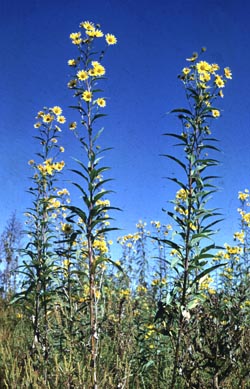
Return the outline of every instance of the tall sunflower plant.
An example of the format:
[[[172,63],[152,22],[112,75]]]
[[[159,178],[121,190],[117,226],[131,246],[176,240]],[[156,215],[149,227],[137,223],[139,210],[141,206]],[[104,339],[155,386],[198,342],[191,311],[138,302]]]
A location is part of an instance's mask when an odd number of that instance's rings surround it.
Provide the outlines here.
[[[175,198],[172,202],[175,210],[167,212],[175,224],[175,241],[165,239],[161,240],[161,244],[165,244],[171,251],[171,260],[168,261],[170,268],[174,270],[176,275],[173,288],[167,295],[164,304],[168,312],[170,306],[177,303],[179,310],[177,317],[177,332],[169,331],[175,339],[175,362],[173,370],[172,388],[175,384],[183,331],[184,326],[191,320],[192,309],[204,301],[204,295],[199,288],[201,281],[222,264],[211,265],[211,260],[214,256],[213,250],[218,248],[212,238],[216,231],[215,226],[220,220],[220,214],[217,209],[208,208],[207,203],[217,188],[213,181],[218,177],[210,174],[210,169],[218,166],[219,162],[212,156],[220,150],[215,146],[217,139],[211,136],[211,127],[214,121],[218,120],[221,115],[221,111],[217,106],[216,100],[223,98],[223,91],[226,84],[232,77],[231,70],[227,67],[221,70],[218,64],[208,62],[200,59],[198,53],[194,53],[187,61],[189,66],[184,67],[179,77],[184,87],[188,107],[175,109],[170,112],[177,114],[182,126],[182,133],[167,133],[163,135],[177,139],[177,147],[181,147],[183,152],[183,158],[180,159],[173,155],[163,155],[182,168],[182,179],[174,178],[168,178],[179,186]],[[163,320],[166,315],[157,315]],[[201,53],[206,50],[202,48]]]
[[[61,160],[61,155],[64,151],[64,147],[59,145],[59,134],[61,130],[60,126],[65,123],[66,119],[62,114],[62,110],[58,105],[50,108],[45,107],[43,110],[38,112],[34,126],[38,133],[33,137],[39,142],[40,150],[36,154],[36,158],[28,161],[33,170],[33,174],[31,178],[32,184],[28,191],[33,199],[31,207],[27,209],[26,216],[26,233],[29,241],[23,251],[23,262],[19,269],[19,273],[23,279],[21,287],[21,291],[14,296],[12,303],[21,300],[23,303],[24,311],[31,320],[31,326],[33,333],[31,349],[33,350],[32,355],[41,354],[46,362],[49,358],[50,342],[50,325],[51,315],[50,315],[54,293],[53,292],[57,283],[54,269],[56,264],[57,258],[53,249],[57,225],[57,217],[62,216],[60,209],[61,205],[56,187],[59,175],[65,166],[64,160]]]
[[[68,64],[72,70],[72,77],[67,86],[74,92],[74,99],[78,102],[70,107],[78,112],[79,120],[70,124],[70,128],[79,141],[84,153],[83,160],[75,160],[79,167],[71,171],[80,179],[72,184],[80,191],[84,206],[68,205],[71,214],[68,218],[69,223],[77,223],[78,239],[84,242],[82,246],[82,257],[86,263],[82,265],[85,269],[87,264],[89,286],[88,291],[91,353],[90,358],[92,388],[97,388],[97,364],[99,337],[100,333],[98,323],[98,304],[102,288],[103,270],[107,261],[115,264],[111,259],[109,253],[109,243],[107,239],[107,234],[116,228],[110,227],[110,220],[109,211],[119,208],[112,207],[107,197],[111,191],[103,188],[112,179],[103,177],[110,168],[101,164],[103,153],[110,149],[101,149],[98,142],[104,128],[98,128],[97,121],[105,116],[104,112],[107,102],[99,85],[106,74],[106,69],[103,60],[108,47],[116,44],[118,39],[112,34],[104,34],[99,25],[87,21],[80,23],[80,31],[71,33],[70,38],[78,53],[76,58],[68,60]],[[99,52],[96,48],[104,43],[103,47]]]

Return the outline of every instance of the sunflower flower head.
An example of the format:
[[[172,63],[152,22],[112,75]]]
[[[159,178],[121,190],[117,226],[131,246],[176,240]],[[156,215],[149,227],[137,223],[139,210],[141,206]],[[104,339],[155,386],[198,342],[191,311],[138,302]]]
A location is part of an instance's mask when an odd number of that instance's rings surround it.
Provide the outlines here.
[[[115,45],[117,43],[117,39],[113,34],[109,34],[109,33],[105,35],[106,43],[109,45]]]

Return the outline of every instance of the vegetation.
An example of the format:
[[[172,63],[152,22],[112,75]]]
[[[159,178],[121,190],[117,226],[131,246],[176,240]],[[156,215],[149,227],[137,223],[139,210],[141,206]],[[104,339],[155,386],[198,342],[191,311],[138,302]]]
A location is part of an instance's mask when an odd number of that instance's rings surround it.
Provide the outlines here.
[[[186,94],[187,107],[173,110],[182,126],[181,133],[174,132],[164,135],[176,140],[183,157],[165,154],[177,167],[176,177],[171,179],[177,186],[176,195],[163,215],[166,222],[152,221],[150,231],[146,227],[146,223],[139,221],[135,232],[118,238],[121,254],[119,262],[113,259],[112,232],[117,228],[111,215],[120,209],[111,205],[109,199],[109,168],[103,164],[103,158],[110,149],[102,149],[100,143],[103,130],[98,123],[103,120],[106,101],[102,87],[106,70],[103,63],[108,47],[117,44],[117,38],[111,34],[104,35],[99,26],[87,21],[80,24],[80,31],[69,35],[77,51],[76,58],[67,61],[73,74],[67,86],[73,94],[72,115],[78,115],[75,121],[70,122],[69,127],[83,153],[70,169],[74,178],[70,186],[76,188],[80,195],[80,203],[70,197],[70,188],[60,187],[61,178],[68,174],[61,156],[64,151],[60,138],[61,128],[66,122],[61,106],[45,107],[37,114],[35,125],[38,148],[35,158],[28,161],[33,173],[29,190],[31,205],[27,210],[25,231],[22,235],[23,245],[20,251],[21,228],[14,214],[1,236],[0,356],[0,388],[148,388],[152,389],[179,388],[250,388],[250,264],[249,260],[250,206],[248,189],[239,193],[239,207],[240,230],[234,234],[234,246],[227,244],[220,248],[216,242],[216,229],[221,217],[218,211],[209,207],[209,201],[216,189],[216,177],[213,171],[218,166],[216,140],[211,134],[211,129],[220,117],[219,99],[223,97],[223,89],[233,75],[228,67],[221,71],[218,64],[209,64],[194,53],[179,77]]]

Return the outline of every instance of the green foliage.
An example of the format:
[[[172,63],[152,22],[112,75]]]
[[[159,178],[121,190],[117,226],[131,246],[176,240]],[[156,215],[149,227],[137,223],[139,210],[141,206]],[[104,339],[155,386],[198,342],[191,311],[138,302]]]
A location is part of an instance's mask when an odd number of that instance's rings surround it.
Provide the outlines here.
[[[186,94],[188,107],[173,110],[183,126],[182,134],[165,134],[177,140],[183,152],[182,159],[168,154],[164,155],[181,169],[180,178],[170,178],[178,187],[175,199],[170,202],[174,209],[165,212],[172,225],[151,220],[151,231],[142,220],[136,226],[136,232],[117,238],[122,252],[111,249],[110,233],[114,231],[110,214],[119,209],[110,205],[108,185],[111,179],[106,177],[109,170],[102,160],[109,149],[101,149],[99,142],[104,130],[97,125],[106,116],[102,112],[106,104],[100,84],[104,81],[106,70],[102,64],[108,45],[116,44],[116,38],[110,34],[105,35],[106,47],[99,50],[103,35],[98,25],[83,21],[80,25],[81,31],[70,35],[73,44],[77,49],[77,57],[68,61],[73,74],[68,86],[73,91],[75,102],[71,107],[79,117],[78,122],[71,122],[69,127],[79,143],[82,153],[71,170],[75,178],[71,184],[80,194],[80,202],[70,198],[67,188],[60,189],[60,176],[65,163],[57,158],[65,149],[60,145],[60,129],[57,125],[66,121],[60,107],[45,108],[37,114],[35,126],[40,149],[36,155],[37,161],[28,161],[34,171],[29,190],[32,200],[26,215],[26,246],[23,250],[23,261],[17,273],[22,283],[17,292],[7,270],[0,302],[0,388],[122,388],[127,389],[204,388],[249,388],[250,319],[249,238],[250,217],[248,191],[239,192],[241,230],[235,233],[235,246],[226,245],[222,249],[216,242],[215,235],[220,216],[217,210],[208,208],[209,199],[217,190],[211,170],[218,166],[216,140],[210,136],[210,124],[220,116],[220,112],[214,105],[231,73],[229,68],[224,68],[224,76],[218,75],[219,66],[198,60],[198,53],[188,59],[190,66],[183,69],[181,76]],[[16,224],[12,223],[2,236],[3,254],[12,261],[18,246]]]

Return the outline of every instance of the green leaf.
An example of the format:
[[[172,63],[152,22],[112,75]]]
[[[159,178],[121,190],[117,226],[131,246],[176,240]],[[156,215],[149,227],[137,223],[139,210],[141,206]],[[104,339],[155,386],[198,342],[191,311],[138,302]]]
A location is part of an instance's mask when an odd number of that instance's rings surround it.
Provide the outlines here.
[[[175,157],[171,155],[166,154],[162,154],[162,156],[166,157],[174,161],[182,167],[187,174],[187,169],[185,164],[181,161]]]
[[[88,182],[88,177],[81,172],[75,169],[70,169],[70,171],[77,174],[82,177],[82,178]]]
[[[69,106],[69,108],[75,109],[79,111],[80,111],[86,115],[86,111],[79,105],[80,106]]]
[[[164,177],[171,181],[177,183],[181,188],[185,189],[187,188],[185,184],[184,184],[176,178],[168,177]]]
[[[211,267],[207,269],[206,269],[203,271],[197,276],[196,276],[191,285],[191,286],[198,282],[201,278],[210,273],[218,268],[226,265],[226,263],[221,263],[223,264],[218,264]]]
[[[194,308],[200,303],[204,302],[206,298],[206,297],[203,296],[198,294],[192,297],[194,298],[187,304],[187,309],[190,310]]]
[[[156,237],[152,237],[152,239],[154,239],[160,242],[160,243],[164,243],[165,244],[171,248],[177,250],[178,253],[182,254],[182,248],[183,250],[182,246],[179,245],[175,243],[170,240],[166,239],[160,239]]]
[[[91,121],[91,124],[93,124],[95,120],[97,120],[99,118],[107,116],[107,114],[98,114],[94,115],[94,116]]]
[[[190,310],[194,308],[200,303],[198,299],[196,298],[192,300],[187,304],[187,310]]]
[[[185,146],[187,143],[187,138],[185,136],[173,133],[165,133],[162,135],[167,136],[168,136],[176,138],[184,142]]]
[[[169,112],[172,113],[185,113],[191,116],[193,115],[192,112],[186,109],[182,108],[176,108],[178,109],[174,109]]]
[[[64,206],[68,209],[75,215],[79,216],[83,221],[86,225],[87,219],[86,213],[83,210],[78,207],[74,206],[68,206],[70,205],[66,206]]]
[[[199,240],[206,239],[210,239],[210,234],[208,233],[202,232],[204,233],[193,234],[191,239],[190,243],[192,246],[195,245],[201,241]]]
[[[173,258],[171,262],[171,268],[175,268],[177,266],[175,265],[180,265],[182,264],[180,258],[177,256]]]

